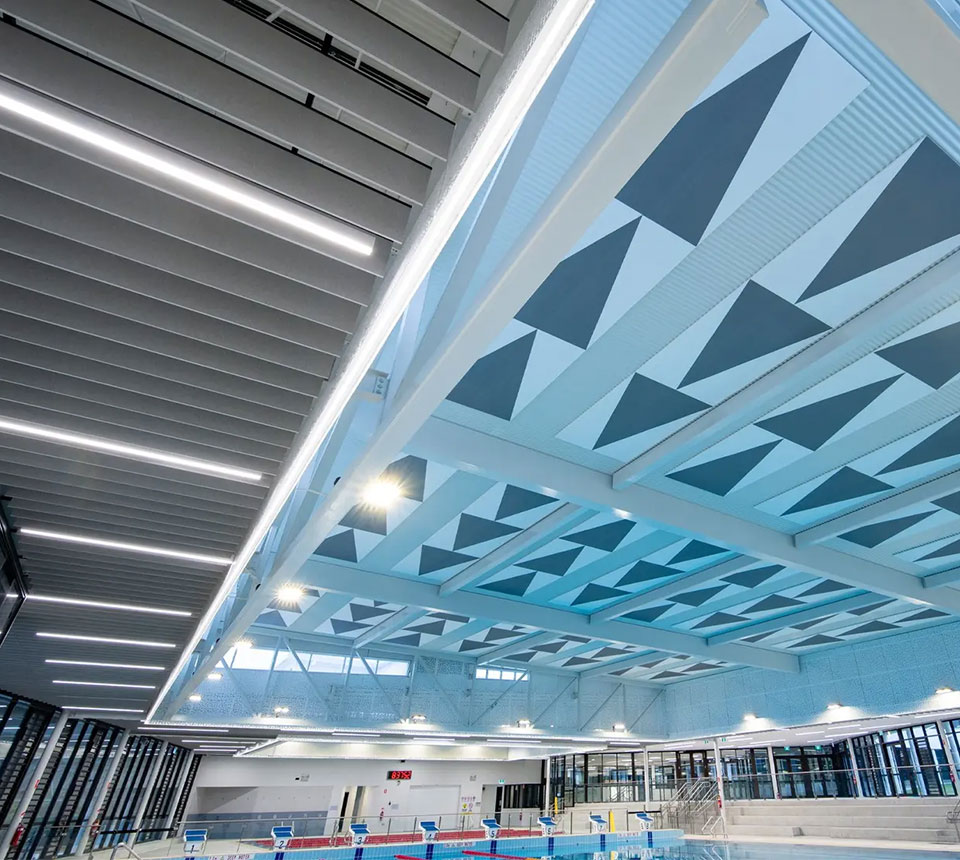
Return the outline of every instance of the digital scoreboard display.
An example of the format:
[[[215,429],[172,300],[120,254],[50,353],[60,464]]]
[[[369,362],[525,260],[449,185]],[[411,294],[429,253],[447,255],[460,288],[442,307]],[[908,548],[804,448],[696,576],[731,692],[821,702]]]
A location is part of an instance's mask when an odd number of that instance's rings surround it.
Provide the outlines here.
[[[412,777],[412,770],[390,770],[388,773],[388,780],[410,780]]]

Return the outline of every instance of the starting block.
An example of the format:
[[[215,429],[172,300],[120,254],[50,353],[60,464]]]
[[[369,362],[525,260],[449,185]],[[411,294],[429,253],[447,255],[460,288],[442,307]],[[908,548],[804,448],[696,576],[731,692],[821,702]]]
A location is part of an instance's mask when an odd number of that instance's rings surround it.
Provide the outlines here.
[[[641,811],[636,813],[636,817],[638,821],[638,829],[642,831],[653,829],[654,821],[652,817],[645,812]]]
[[[499,823],[494,819],[482,819],[481,824],[483,828],[486,839],[491,840],[496,839],[501,827]]]
[[[272,828],[271,833],[273,840],[274,849],[280,851],[287,848],[294,835],[294,831],[293,826],[276,826]]]
[[[207,840],[207,835],[208,831],[205,829],[186,829],[183,834],[184,854],[202,854]]]
[[[606,820],[603,816],[596,814],[590,814],[589,816],[591,831],[592,834],[606,833],[608,828],[608,824]]]
[[[358,824],[350,824],[349,826],[352,836],[352,845],[359,846],[363,845],[366,841],[370,833],[368,825],[364,823]]]
[[[555,819],[549,816],[538,817],[538,822],[541,829],[541,835],[545,837],[550,837],[554,835],[558,825]]]
[[[435,821],[429,820],[421,820],[418,825],[421,831],[423,842],[436,842],[439,831]]]

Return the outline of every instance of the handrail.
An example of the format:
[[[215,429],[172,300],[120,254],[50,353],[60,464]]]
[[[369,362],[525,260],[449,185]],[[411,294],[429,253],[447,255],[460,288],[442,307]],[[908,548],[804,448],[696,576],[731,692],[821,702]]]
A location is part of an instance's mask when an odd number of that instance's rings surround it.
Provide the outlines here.
[[[130,846],[125,842],[121,841],[114,846],[110,856],[110,860],[115,860],[118,851],[122,848],[128,852],[128,857],[131,856],[139,860],[143,860],[143,857],[139,854]]]

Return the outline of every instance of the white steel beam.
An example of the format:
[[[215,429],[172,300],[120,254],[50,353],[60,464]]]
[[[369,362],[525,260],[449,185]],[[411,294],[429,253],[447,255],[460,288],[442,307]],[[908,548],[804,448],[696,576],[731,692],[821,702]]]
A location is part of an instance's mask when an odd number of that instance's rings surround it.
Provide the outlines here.
[[[884,601],[875,594],[865,593],[827,603],[823,603],[794,612],[744,625],[709,637],[708,642],[715,644],[721,644],[739,641],[746,637],[774,631],[833,615],[877,604]]]
[[[893,515],[910,506],[939,498],[957,491],[960,487],[960,471],[953,471],[932,479],[922,479],[922,483],[884,497],[850,512],[797,532],[793,537],[797,547],[807,546],[839,535],[887,516]]]
[[[593,515],[593,511],[582,511],[579,506],[568,503],[564,503],[530,527],[520,532],[492,552],[472,563],[440,585],[440,594],[446,595],[479,581],[496,569],[522,557],[536,544],[546,541],[572,527],[576,521]]]
[[[506,480],[545,487],[577,503],[621,510],[682,534],[698,537],[760,559],[821,575],[849,585],[887,595],[919,601],[960,615],[960,592],[949,589],[935,592],[924,589],[920,577],[819,545],[798,548],[790,535],[648,487],[631,485],[620,491],[611,487],[610,475],[452,423],[431,417],[406,449],[414,453],[428,452],[432,459]]]
[[[933,301],[946,290],[955,288],[960,269],[960,254],[955,251],[938,263],[825,334],[813,343],[650,448],[614,472],[613,485],[620,490],[652,470],[674,465],[780,405],[816,381],[878,348],[877,335],[895,319],[916,316],[918,308],[923,307],[926,316],[941,308]]]
[[[955,567],[950,569],[927,575],[922,578],[924,588],[938,588],[955,583],[960,581],[960,568]]]
[[[251,65],[257,66],[267,76],[300,88],[337,108],[410,143],[438,158],[445,159],[451,146],[454,124],[340,62],[305,44],[232,5],[186,0],[133,0],[137,5]]]
[[[675,656],[674,654],[664,651],[649,651],[643,654],[634,655],[617,660],[607,662],[602,665],[585,669],[578,673],[584,678],[597,677],[621,670],[631,668]]]
[[[538,627],[546,633],[605,638],[611,641],[789,672],[799,671],[799,663],[795,656],[750,646],[737,645],[714,648],[707,646],[704,638],[689,633],[664,630],[627,622],[609,621],[599,630],[591,625],[587,616],[570,610],[536,606],[505,598],[461,592],[441,597],[436,585],[385,574],[334,564],[313,557],[300,570],[300,580],[304,584],[336,592],[376,598],[388,602],[462,614],[477,614],[500,619],[504,623]]]
[[[753,0],[694,0],[663,41],[535,219],[456,328],[419,371],[417,384],[396,400],[369,445],[278,560],[270,575],[280,580],[297,575],[321,541],[354,504],[359,489],[376,478],[416,432],[499,331],[513,317],[571,247],[686,111],[766,16],[766,9]],[[219,643],[201,662],[196,671],[163,706],[163,713],[174,713],[224,651]],[[254,597],[231,625],[243,630],[260,614],[262,598]],[[546,20],[554,4],[542,0],[523,28],[522,34]],[[297,8],[320,8],[308,0],[298,0]],[[509,51],[500,72],[509,67],[514,50]],[[447,172],[458,167],[454,158]],[[465,614],[478,615],[470,608]]]
[[[484,664],[491,663],[528,650],[535,646],[549,642],[557,639],[557,634],[553,632],[541,632],[528,636],[514,639],[502,646],[485,653],[477,658],[477,664]]]
[[[381,640],[386,637],[400,630],[410,623],[414,622],[427,614],[427,610],[417,607],[405,607],[374,626],[362,632],[353,641],[354,648],[360,648]]]
[[[690,574],[680,576],[664,584],[596,611],[590,615],[591,621],[602,622],[625,614],[636,609],[653,604],[695,587],[746,567],[757,560],[749,556],[739,556],[710,566]]]
[[[900,0],[894,3],[877,3],[873,0],[832,0],[832,4],[868,39],[872,42],[928,95],[954,122],[960,123],[960,91],[952,84],[960,61],[960,42],[947,24],[937,13],[932,4],[923,0]]]

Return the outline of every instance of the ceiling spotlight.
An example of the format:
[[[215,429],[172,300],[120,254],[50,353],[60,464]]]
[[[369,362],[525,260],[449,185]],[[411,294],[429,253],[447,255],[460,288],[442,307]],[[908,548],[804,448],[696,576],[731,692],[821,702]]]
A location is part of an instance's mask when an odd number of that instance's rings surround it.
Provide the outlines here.
[[[296,605],[304,596],[304,592],[303,588],[295,584],[285,584],[278,588],[276,594],[276,599],[278,603],[285,605]]]
[[[202,695],[195,693],[189,696],[189,701],[194,702],[200,702],[202,699]]]
[[[410,716],[410,721],[414,723],[424,723],[427,721],[427,717],[422,714],[414,714]]]
[[[239,651],[244,650],[250,649],[253,645],[252,641],[248,639],[240,639],[235,641],[233,645],[234,649]]]
[[[274,713],[278,715],[284,715],[289,713],[289,707],[279,705],[274,708]]]
[[[838,710],[842,708],[842,704],[838,703],[830,703],[826,706],[828,711]]]
[[[521,719],[517,721],[517,727],[523,729],[528,729],[532,727],[532,722],[528,719]]]
[[[211,672],[207,674],[207,679],[213,681],[218,681],[222,679],[222,673],[218,672]]]
[[[400,484],[391,480],[380,479],[368,485],[364,490],[362,498],[364,504],[375,508],[384,509],[390,508],[400,497],[402,493],[402,488]]]
[[[947,694],[954,692],[954,689],[948,686],[943,686],[936,689],[936,694],[940,695]]]

